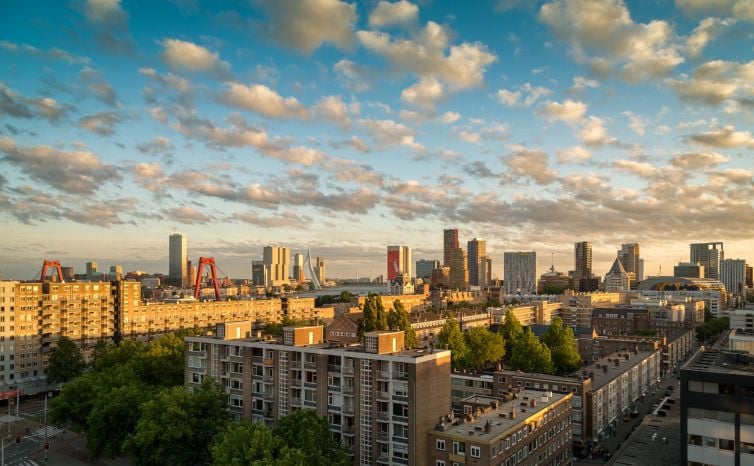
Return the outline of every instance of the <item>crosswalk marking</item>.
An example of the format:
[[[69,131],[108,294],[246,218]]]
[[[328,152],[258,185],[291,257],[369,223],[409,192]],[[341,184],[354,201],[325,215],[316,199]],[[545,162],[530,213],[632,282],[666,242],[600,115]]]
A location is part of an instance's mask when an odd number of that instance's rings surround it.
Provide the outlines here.
[[[46,431],[47,437],[51,437],[59,433],[63,432],[63,429],[58,427],[52,426],[48,426]],[[45,428],[43,427],[34,431],[29,437],[36,437],[45,438]]]

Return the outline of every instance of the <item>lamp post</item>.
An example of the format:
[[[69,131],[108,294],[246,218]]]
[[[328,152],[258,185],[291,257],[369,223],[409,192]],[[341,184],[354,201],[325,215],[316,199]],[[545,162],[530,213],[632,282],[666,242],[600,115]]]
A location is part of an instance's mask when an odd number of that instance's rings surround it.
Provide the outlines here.
[[[0,440],[0,464],[1,466],[5,466],[5,464],[4,449],[6,445],[5,440],[9,438],[11,438],[11,442],[13,440],[11,436],[9,435]],[[16,437],[16,443],[19,443],[20,439]],[[10,441],[9,444],[11,443]]]

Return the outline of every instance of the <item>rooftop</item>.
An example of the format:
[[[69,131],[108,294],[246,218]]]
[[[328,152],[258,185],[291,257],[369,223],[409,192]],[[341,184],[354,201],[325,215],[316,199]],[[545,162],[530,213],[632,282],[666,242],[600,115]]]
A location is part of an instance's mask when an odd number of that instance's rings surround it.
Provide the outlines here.
[[[653,354],[657,352],[648,350],[631,351],[623,350],[609,355],[586,367],[585,370],[592,373],[592,389],[597,390],[606,385]]]
[[[483,396],[473,396],[465,399],[459,404],[464,405],[470,404],[479,406],[472,415],[456,417],[457,424],[450,423],[445,419],[435,427],[435,432],[442,432],[450,436],[456,437],[471,438],[475,441],[493,442],[510,430],[525,423],[526,420],[548,409],[567,397],[572,397],[571,393],[559,393],[530,390],[521,390],[520,392],[511,394],[517,398],[506,397],[510,400]],[[511,417],[512,410],[516,414]]]
[[[741,351],[728,350],[715,348],[705,349],[702,347],[682,368],[682,370],[689,371],[699,371],[723,373],[754,376],[754,355]]]

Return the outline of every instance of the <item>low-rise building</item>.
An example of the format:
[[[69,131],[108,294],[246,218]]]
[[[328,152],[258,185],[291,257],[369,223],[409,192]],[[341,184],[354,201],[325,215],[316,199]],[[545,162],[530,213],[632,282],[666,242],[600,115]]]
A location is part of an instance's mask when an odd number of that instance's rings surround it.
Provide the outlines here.
[[[571,410],[572,394],[541,391],[514,390],[502,399],[480,396],[469,397],[461,402],[463,413],[459,416],[444,416],[428,434],[427,451],[428,463],[432,465],[472,464],[501,466],[506,465],[567,465],[572,463],[571,438]]]

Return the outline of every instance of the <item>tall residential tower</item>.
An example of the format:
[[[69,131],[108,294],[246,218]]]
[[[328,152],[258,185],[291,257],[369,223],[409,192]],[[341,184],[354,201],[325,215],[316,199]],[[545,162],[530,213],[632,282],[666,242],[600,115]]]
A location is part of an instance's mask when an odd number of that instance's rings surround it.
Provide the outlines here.
[[[510,295],[515,294],[535,294],[537,289],[536,274],[536,252],[504,252],[504,285],[505,293]]]
[[[724,258],[724,250],[722,242],[714,242],[710,243],[700,243],[690,244],[690,263],[699,263],[705,267],[705,278],[720,279],[720,263]]]
[[[185,287],[190,285],[188,283],[187,254],[187,238],[181,234],[177,233],[169,236],[169,274],[168,278],[173,286]]]
[[[443,266],[450,266],[451,256],[451,251],[460,247],[458,232],[457,227],[453,229],[444,229],[443,252]]]
[[[475,238],[467,243],[469,283],[472,286],[480,286],[480,264],[483,259],[486,259],[486,241]]]

